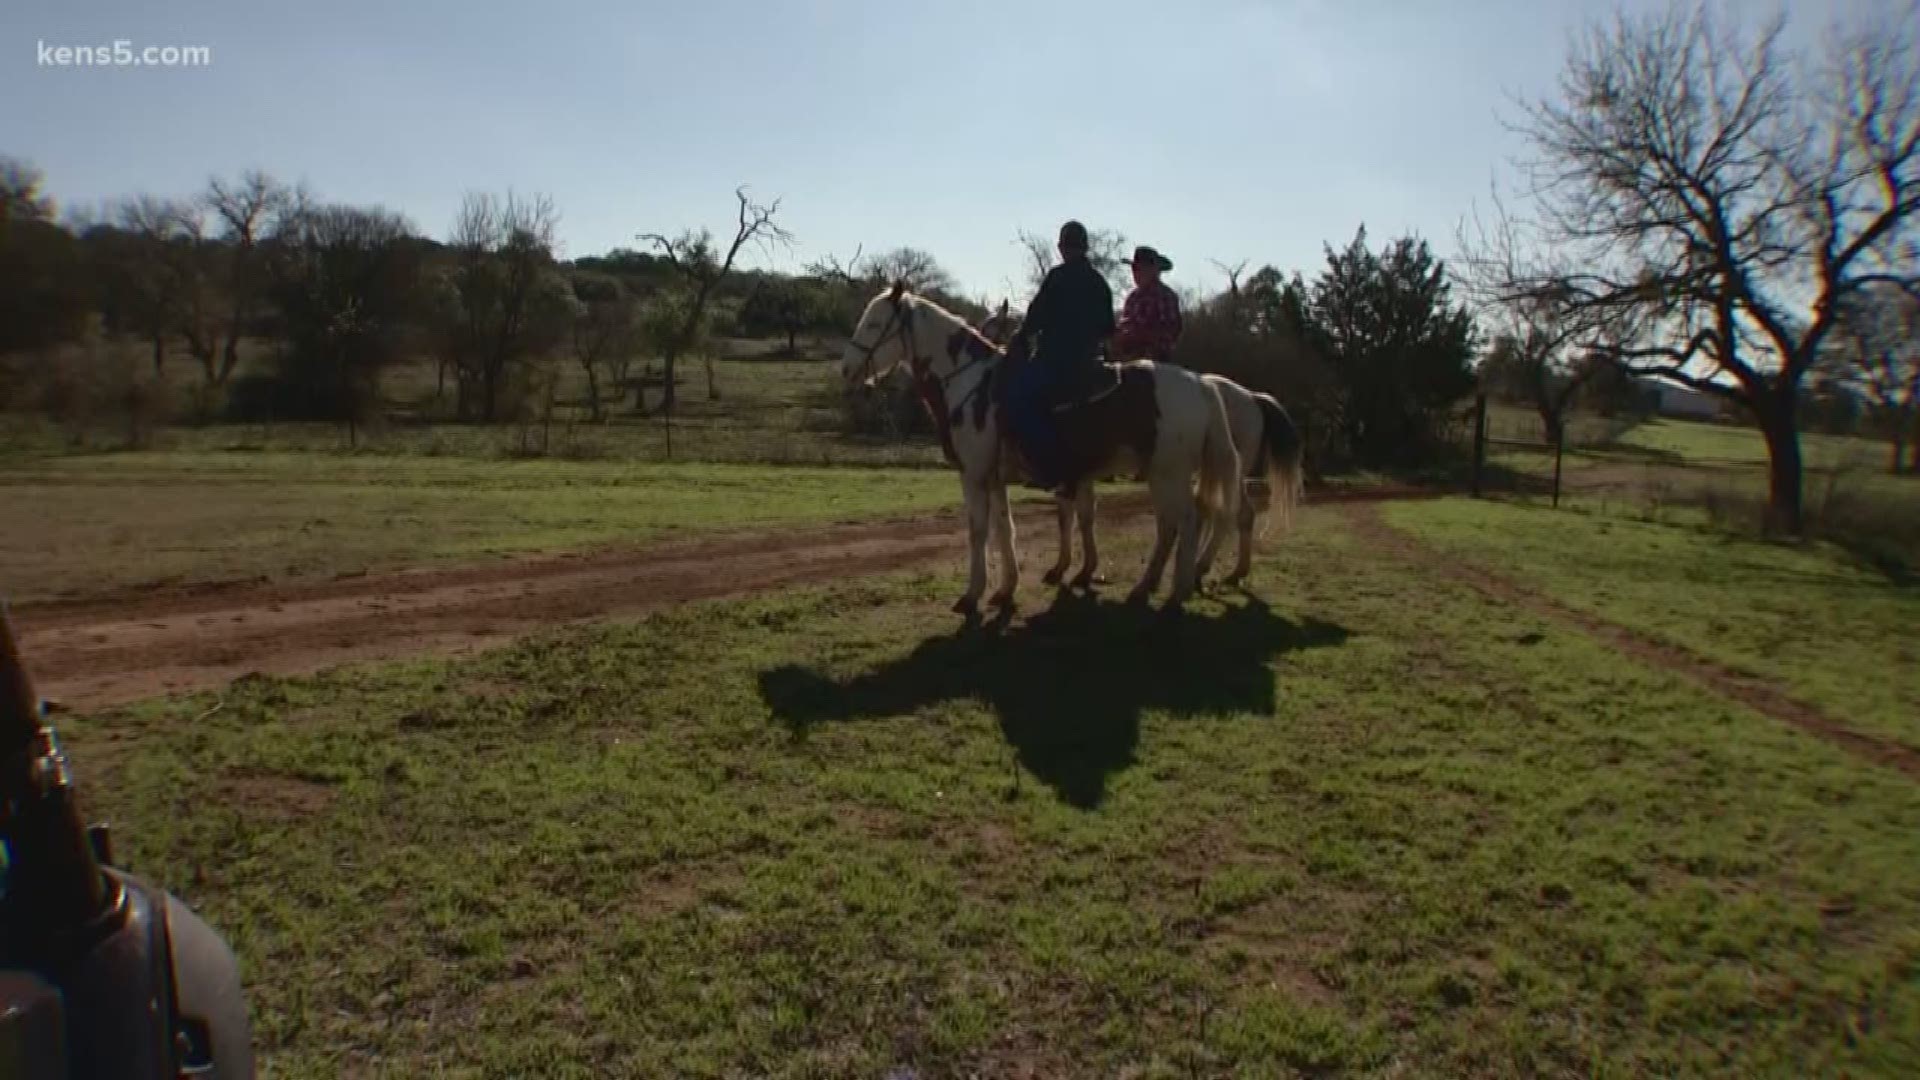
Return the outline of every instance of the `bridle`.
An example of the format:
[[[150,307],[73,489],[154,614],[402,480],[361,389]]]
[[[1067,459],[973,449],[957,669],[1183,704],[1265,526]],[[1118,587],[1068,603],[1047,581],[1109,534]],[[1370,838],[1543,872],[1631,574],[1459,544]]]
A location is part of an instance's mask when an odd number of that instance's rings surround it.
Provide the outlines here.
[[[924,396],[930,398],[936,393],[944,401],[946,388],[962,375],[978,366],[990,366],[1004,356],[997,346],[988,357],[972,357],[943,375],[934,374],[930,358],[920,356],[915,346],[912,303],[899,296],[889,297],[893,311],[871,345],[849,340],[849,346],[862,352],[862,382],[871,382],[878,376],[873,359],[880,348],[897,336],[907,343],[910,369]],[[965,396],[958,407],[963,407],[979,393],[984,383],[979,383]]]
[[[892,313],[871,345],[863,345],[856,341],[849,341],[852,347],[862,352],[862,367],[863,381],[873,381],[877,376],[873,359],[878,350],[897,336],[907,343],[910,360],[917,373],[923,362],[912,347],[913,335],[911,306],[897,296],[889,300],[893,308]]]

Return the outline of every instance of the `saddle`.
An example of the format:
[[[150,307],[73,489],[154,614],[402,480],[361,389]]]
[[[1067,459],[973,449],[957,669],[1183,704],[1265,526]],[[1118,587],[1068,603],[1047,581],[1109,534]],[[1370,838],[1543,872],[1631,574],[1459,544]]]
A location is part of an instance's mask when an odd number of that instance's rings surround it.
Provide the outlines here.
[[[1159,416],[1152,369],[1141,363],[1102,363],[1051,409],[1066,461],[1064,480],[1071,487],[1085,480],[1131,472],[1141,480],[1153,451]],[[1026,471],[1016,443],[1008,436],[1002,436],[1008,453],[1003,456],[1020,476]]]
[[[1095,404],[1119,390],[1122,380],[1119,365],[1111,363],[1099,363],[1095,369],[1082,378],[1082,385],[1070,388],[1059,402],[1054,405],[1051,410],[1056,416],[1068,413]]]

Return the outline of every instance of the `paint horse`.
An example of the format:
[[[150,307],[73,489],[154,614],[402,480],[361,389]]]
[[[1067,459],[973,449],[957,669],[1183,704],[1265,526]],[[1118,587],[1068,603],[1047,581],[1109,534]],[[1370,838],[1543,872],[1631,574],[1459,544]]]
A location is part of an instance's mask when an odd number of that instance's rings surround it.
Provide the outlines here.
[[[1216,389],[1226,409],[1235,446],[1244,467],[1244,487],[1239,504],[1235,566],[1223,582],[1230,587],[1242,583],[1249,574],[1256,526],[1263,528],[1277,519],[1283,532],[1291,526],[1292,513],[1303,497],[1303,439],[1289,412],[1271,395],[1251,390],[1224,376],[1206,373],[1200,377]],[[1058,559],[1042,579],[1049,585],[1060,585],[1073,562],[1072,536],[1077,522],[1083,555],[1083,568],[1070,584],[1087,590],[1098,578],[1099,553],[1095,537],[1095,476],[1087,476],[1055,500],[1060,540]],[[1007,302],[1003,300],[996,312],[983,321],[980,332],[996,345],[1004,348],[1020,326],[1021,317],[1010,314]],[[1197,560],[1197,576],[1204,583],[1221,543],[1220,531],[1209,529]]]
[[[1175,569],[1165,608],[1176,611],[1195,593],[1202,528],[1222,529],[1238,510],[1241,464],[1219,391],[1195,374],[1177,367],[1141,361],[1109,368],[1118,376],[1111,389],[1057,407],[1054,417],[1077,476],[1130,472],[1146,476],[1157,524],[1156,542],[1128,601],[1144,604],[1159,587],[1171,552]],[[986,548],[991,537],[1001,564],[1001,584],[989,603],[996,608],[1012,609],[1019,580],[1014,524],[1006,489],[1008,477],[1019,473],[1010,440],[1003,434],[998,388],[1007,354],[959,316],[895,283],[867,303],[841,358],[841,374],[847,385],[869,387],[904,363],[937,425],[946,454],[961,472],[969,551],[969,584],[953,610],[975,616],[987,583]]]

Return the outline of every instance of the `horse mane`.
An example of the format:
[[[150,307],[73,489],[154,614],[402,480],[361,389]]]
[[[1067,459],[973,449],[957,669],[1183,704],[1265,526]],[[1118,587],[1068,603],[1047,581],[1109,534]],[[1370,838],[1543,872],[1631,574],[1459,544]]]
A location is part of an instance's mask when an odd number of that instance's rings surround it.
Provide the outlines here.
[[[967,319],[952,311],[930,297],[910,290],[904,290],[900,297],[917,308],[928,310],[958,327],[952,332],[956,335],[964,333],[969,339],[969,347],[976,346],[1004,356],[1004,350],[985,335]]]

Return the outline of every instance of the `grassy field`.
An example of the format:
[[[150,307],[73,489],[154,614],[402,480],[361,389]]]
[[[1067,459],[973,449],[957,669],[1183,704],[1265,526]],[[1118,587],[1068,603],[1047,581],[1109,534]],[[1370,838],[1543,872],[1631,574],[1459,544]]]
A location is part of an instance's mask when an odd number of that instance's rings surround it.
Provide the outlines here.
[[[1711,521],[1740,530],[1758,529],[1769,488],[1765,442],[1755,429],[1669,419],[1652,419],[1631,428],[1605,444],[1569,447],[1563,462],[1563,503],[1601,512],[1659,516],[1686,522]],[[1817,532],[1848,537],[1855,546],[1888,563],[1919,564],[1920,479],[1887,474],[1885,447],[1868,438],[1804,434],[1803,502]],[[1495,445],[1488,451],[1488,490],[1537,497],[1548,492],[1555,462],[1550,452]]]
[[[177,890],[233,939],[246,969],[267,1076],[391,1076],[956,1076],[1907,1076],[1920,1047],[1920,789],[1912,781],[1373,549],[1333,510],[1314,510],[1258,563],[1260,601],[1204,600],[1176,630],[1099,603],[1035,611],[1000,634],[954,635],[955,566],[743,601],[689,606],[632,625],[551,633],[494,655],[240,683],[225,693],[73,720],[63,728],[83,781],[135,867]],[[1908,602],[1813,556],[1778,567],[1772,550],[1653,525],[1624,539],[1660,566],[1760,561],[1767,591],[1826,588],[1791,575],[1827,575],[1860,606]],[[1447,543],[1491,532],[1531,566],[1586,520],[1446,503],[1395,517]],[[1139,544],[1109,536],[1116,574],[1136,569]],[[1668,628],[1704,650],[1716,632],[1676,621]],[[1574,561],[1624,542],[1612,531],[1566,557]],[[1575,603],[1593,586],[1553,574]]]
[[[14,602],[96,594],[134,587],[257,578],[302,579],[452,560],[645,540],[695,531],[842,520],[925,511],[959,504],[959,484],[952,472],[918,469],[837,469],[708,464],[478,460],[428,456],[160,451],[14,458],[0,474],[0,498],[11,510],[0,517],[1,590]]]
[[[1920,747],[1920,644],[1912,632],[1920,623],[1920,589],[1898,585],[1829,548],[1735,541],[1695,528],[1522,507],[1446,501],[1387,507],[1387,519],[1424,539],[1612,621],[1690,647],[1741,671],[1777,679],[1804,700],[1858,728]]]
[[[1757,429],[1671,419],[1653,419],[1630,430],[1619,440],[1622,448],[1689,462],[1764,465],[1768,459],[1765,440]],[[1857,468],[1885,468],[1888,453],[1882,441],[1860,437],[1828,435],[1815,432],[1802,434],[1802,454],[1807,467],[1812,469]]]
[[[1489,401],[1488,406],[1487,434],[1489,439],[1546,442],[1545,427],[1534,409],[1499,402]],[[1619,432],[1632,426],[1634,422],[1626,418],[1605,418],[1592,413],[1576,412],[1567,417],[1567,442],[1570,447],[1581,447],[1611,441]]]
[[[1611,466],[1638,465],[1654,469],[1674,466],[1712,469],[1722,474],[1747,476],[1764,485],[1767,447],[1758,429],[1667,418],[1652,418],[1620,430],[1618,436],[1600,445],[1589,445],[1592,439],[1621,427],[1595,417],[1581,416],[1574,420],[1564,466],[1570,472]],[[1886,450],[1880,442],[1862,437],[1804,433],[1801,440],[1805,467],[1814,474],[1838,470],[1867,474],[1885,470]],[[1489,449],[1489,460],[1524,468],[1527,472],[1551,474],[1551,452],[1495,446]],[[1538,438],[1537,429],[1513,437]]]
[[[686,531],[837,521],[958,505],[958,482],[931,440],[866,439],[842,433],[831,369],[816,345],[805,360],[766,358],[769,343],[734,342],[715,368],[721,398],[709,399],[699,362],[682,366],[682,400],[673,424],[671,461],[664,424],[614,405],[605,424],[585,423],[583,410],[567,406],[552,427],[525,423],[487,425],[393,421],[354,430],[332,423],[166,423],[152,430],[145,450],[119,450],[126,433],[109,416],[82,430],[16,414],[0,418],[0,498],[26,511],[0,516],[0,592],[16,602],[97,594],[135,587],[255,578],[301,579],[443,561],[649,539]],[[382,394],[400,416],[434,394],[432,366],[415,363],[388,371]],[[193,380],[189,366],[175,364],[166,385],[182,401]],[[582,390],[576,367],[560,365],[565,401]]]
[[[193,369],[179,363],[169,369],[166,412],[145,438],[145,448],[166,451],[354,452],[492,459],[537,456],[593,460],[681,461],[760,464],[944,467],[938,444],[926,437],[909,440],[847,434],[830,350],[818,343],[802,350],[801,360],[769,355],[776,342],[727,342],[728,358],[715,361],[717,400],[708,396],[703,366],[697,359],[683,361],[679,369],[680,395],[670,432],[661,417],[635,414],[631,398],[608,402],[604,423],[588,420],[584,379],[575,363],[557,362],[552,369],[560,380],[553,423],[518,421],[482,425],[450,422],[451,401],[437,396],[434,366],[419,361],[386,371],[382,388],[384,420],[350,430],[345,424],[321,422],[192,422]],[[123,448],[128,444],[127,420],[109,408],[82,422],[61,424],[26,414],[0,415],[0,464],[13,456]],[[648,394],[650,406],[659,404],[656,389]]]

